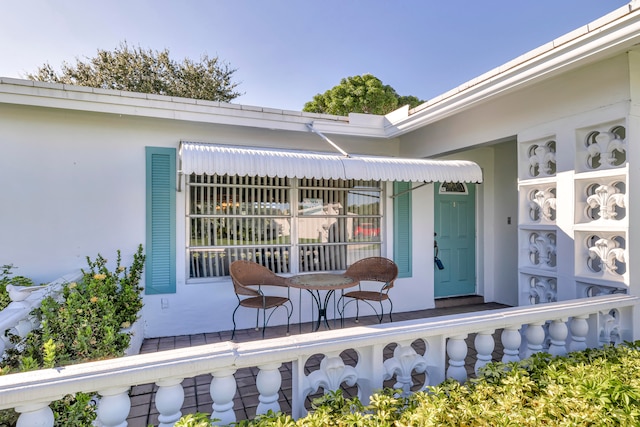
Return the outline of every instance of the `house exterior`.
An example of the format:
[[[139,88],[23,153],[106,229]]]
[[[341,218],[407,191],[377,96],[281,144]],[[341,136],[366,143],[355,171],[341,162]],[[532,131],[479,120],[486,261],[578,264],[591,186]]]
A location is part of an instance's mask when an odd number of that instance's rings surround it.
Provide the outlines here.
[[[0,263],[12,263],[37,282],[53,280],[86,265],[85,258],[100,253],[109,259],[120,248],[124,261],[143,243],[147,254],[143,318],[146,337],[229,330],[236,299],[228,274],[228,262],[243,258],[254,259],[285,275],[316,271],[340,271],[361,256],[382,255],[397,261],[401,272],[392,293],[395,312],[432,308],[438,298],[462,295],[482,295],[485,300],[511,305],[529,305],[613,293],[638,294],[631,242],[640,239],[640,229],[629,221],[640,201],[638,191],[640,152],[632,148],[640,133],[640,14],[636,0],[608,15],[481,76],[414,109],[402,108],[383,117],[354,114],[342,117],[0,78],[0,174],[5,187],[1,231]],[[252,327],[254,314],[243,317],[238,327]],[[292,295],[298,307],[308,303],[308,295]],[[294,314],[293,321],[310,319],[307,309]],[[445,267],[440,271],[432,261],[436,253]],[[365,226],[374,232],[355,233]],[[284,314],[271,322],[285,322]]]

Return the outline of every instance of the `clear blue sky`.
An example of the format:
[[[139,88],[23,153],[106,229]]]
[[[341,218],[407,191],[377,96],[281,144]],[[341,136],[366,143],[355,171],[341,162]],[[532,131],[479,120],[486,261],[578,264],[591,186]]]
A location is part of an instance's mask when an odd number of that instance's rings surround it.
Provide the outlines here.
[[[443,93],[514,58],[627,4],[625,0],[272,0],[0,0],[0,76],[21,78],[47,61],[58,70],[61,63],[94,56],[98,49],[112,50],[124,39],[131,45],[158,50],[168,48],[173,59],[180,61],[186,57],[197,61],[203,53],[218,57],[237,69],[235,80],[241,83],[238,89],[245,94],[233,102],[245,104],[300,111],[306,101],[339,83],[341,78],[368,73],[373,74],[402,95],[413,95],[426,100]]]

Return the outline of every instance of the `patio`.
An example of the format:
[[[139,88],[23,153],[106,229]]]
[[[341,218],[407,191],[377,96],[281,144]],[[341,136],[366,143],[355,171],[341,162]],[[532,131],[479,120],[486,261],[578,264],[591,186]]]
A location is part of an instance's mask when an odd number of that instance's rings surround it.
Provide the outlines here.
[[[479,298],[461,298],[438,301],[439,308],[403,313],[393,313],[394,323],[401,321],[504,308],[502,304],[478,302]],[[127,419],[129,427],[145,427],[159,424],[158,415],[154,399],[158,386],[153,384],[133,386],[130,393],[131,399],[131,410]],[[238,420],[255,418],[259,395],[256,385],[256,377],[259,371],[257,367],[240,369],[236,372],[237,390],[234,400],[234,408]],[[146,339],[142,345],[141,354],[222,342],[230,340],[232,331],[219,332]],[[210,391],[211,375],[201,375],[183,380],[184,402],[181,411],[183,415],[196,412],[212,413],[212,402]],[[291,413],[292,376],[291,363],[284,363],[280,368],[282,383],[279,402],[283,412]],[[246,342],[262,339],[262,332],[254,329],[237,330],[234,342]],[[346,319],[344,327],[375,325],[379,322],[374,315],[360,318],[360,323],[355,323],[354,319]],[[474,375],[475,350],[473,348],[473,339],[468,339],[469,349],[466,366],[469,377]],[[286,336],[286,326],[267,327],[265,339]],[[312,331],[312,323],[291,326],[291,335],[304,334]],[[354,350],[347,350],[341,354],[346,365],[354,366],[356,359]],[[305,367],[307,371],[317,369],[323,356],[319,354],[312,357]],[[494,360],[499,360],[502,353],[501,341],[496,339],[496,348],[494,352]],[[424,381],[424,374],[414,374],[415,389]],[[351,396],[356,394],[356,386],[344,389],[345,394]],[[322,391],[307,398],[306,408],[310,408],[311,399],[320,395]],[[392,354],[394,347],[390,345],[385,348],[385,357]],[[424,352],[424,347],[420,348],[420,344],[416,342],[414,346],[417,352]],[[393,387],[394,379],[385,382],[385,387]],[[334,321],[331,328],[339,328],[339,321]],[[388,316],[385,316],[383,323],[389,323]]]

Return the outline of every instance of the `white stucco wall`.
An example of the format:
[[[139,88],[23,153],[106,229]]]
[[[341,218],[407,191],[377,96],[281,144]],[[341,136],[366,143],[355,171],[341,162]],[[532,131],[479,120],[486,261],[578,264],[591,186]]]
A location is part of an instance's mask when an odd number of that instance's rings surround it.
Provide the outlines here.
[[[112,259],[120,248],[127,263],[138,244],[145,243],[145,146],[178,148],[179,140],[326,151],[331,148],[313,133],[215,124],[208,118],[212,111],[180,105],[180,111],[170,111],[171,101],[137,99],[121,111],[105,102],[94,106],[102,112],[82,112],[85,106],[80,98],[73,100],[74,109],[50,108],[63,101],[38,97],[48,91],[41,88],[29,93],[40,108],[14,104],[13,99],[29,104],[20,94],[5,95],[0,104],[0,177],[4,185],[0,231],[0,263],[11,263],[20,268],[16,272],[44,282],[85,266],[85,257],[100,254]],[[448,157],[475,160],[484,168],[485,182],[479,186],[478,203],[479,292],[489,301],[514,303],[511,266],[518,266],[512,251],[514,222],[514,169],[516,162],[512,141],[548,131],[563,132],[601,120],[617,106],[628,107],[630,96],[630,63],[637,72],[638,57],[624,54],[504,96],[497,95],[485,103],[395,139],[353,137],[330,135],[332,140],[348,152],[409,157]],[[185,208],[184,191],[177,193],[177,294],[144,297],[148,337],[230,329],[235,299],[229,280],[190,284],[185,283]],[[399,280],[393,292],[396,312],[433,307],[433,188],[430,184],[413,191],[413,278]],[[627,121],[630,141],[638,134],[637,98]],[[637,154],[631,151],[629,176],[632,181],[638,176]],[[161,106],[158,118],[140,117],[137,113]],[[242,317],[241,327],[252,326],[253,314]],[[388,233],[385,255],[391,256],[392,233]],[[634,196],[630,203],[630,216],[639,198]],[[391,202],[387,196],[385,212],[391,214]],[[639,232],[630,227],[629,240]],[[632,88],[637,95],[637,75]],[[30,88],[18,88],[17,92],[27,92]]]
[[[485,300],[517,305],[525,289],[518,290],[518,252],[522,252],[518,246],[518,167],[528,167],[518,162],[516,141],[554,135],[565,141],[575,141],[575,129],[626,117],[628,104],[634,85],[629,85],[636,54],[624,54],[546,81],[513,94],[494,97],[491,101],[400,137],[400,151],[403,156],[418,156],[475,160],[483,168],[484,178],[478,198],[479,293],[485,295]],[[558,240],[558,251],[574,252],[573,209],[559,213],[558,223],[565,237]],[[558,164],[559,186],[564,188],[563,195],[572,199],[574,156],[562,155]],[[572,260],[558,267],[558,279],[573,285],[558,289],[558,299],[576,298],[575,269]],[[628,140],[634,139],[632,119],[627,132]],[[629,230],[630,238],[635,231]]]
[[[51,281],[73,270],[86,267],[86,256],[94,257],[99,253],[114,262],[117,249],[121,249],[124,263],[129,264],[138,244],[145,244],[146,205],[145,146],[178,148],[180,140],[298,149],[307,148],[319,151],[330,151],[328,144],[312,133],[278,131],[173,120],[135,117],[125,115],[0,104],[0,148],[0,177],[5,184],[0,232],[0,263],[15,264],[17,273],[31,277],[37,282]],[[145,296],[144,316],[147,336],[174,335],[232,329],[231,313],[237,301],[229,279],[187,284],[185,261],[185,192],[176,192],[177,244],[177,293]],[[421,236],[432,234],[432,191],[428,186],[415,191],[413,202],[415,225],[414,274],[412,278],[399,280],[394,291],[394,307],[397,312],[433,307],[433,286],[429,263],[423,261],[432,257],[432,247]],[[382,155],[397,155],[397,141],[391,140],[344,137],[332,137],[333,141],[349,152]],[[254,312],[246,311],[238,317],[240,328],[252,327],[255,320]],[[392,200],[386,197],[387,229],[391,230]],[[304,294],[303,317],[310,318],[308,296]],[[392,234],[385,241],[386,255],[392,256]],[[272,323],[284,323],[283,311],[272,319]],[[292,296],[298,308],[299,293],[293,289]],[[297,323],[300,315],[296,309],[291,321]]]

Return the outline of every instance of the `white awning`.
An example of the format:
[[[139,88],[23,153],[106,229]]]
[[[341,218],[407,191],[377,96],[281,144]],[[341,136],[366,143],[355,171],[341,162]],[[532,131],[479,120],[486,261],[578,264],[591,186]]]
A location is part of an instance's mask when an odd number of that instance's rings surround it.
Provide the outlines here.
[[[433,160],[387,157],[362,156],[358,155],[349,157],[327,153],[291,150],[268,149],[187,142],[182,142],[180,150],[181,172],[185,174],[252,175],[258,176],[327,179],[348,179],[394,181],[433,182],[462,182],[477,183],[482,182],[482,171],[476,163],[468,161],[446,160]]]

